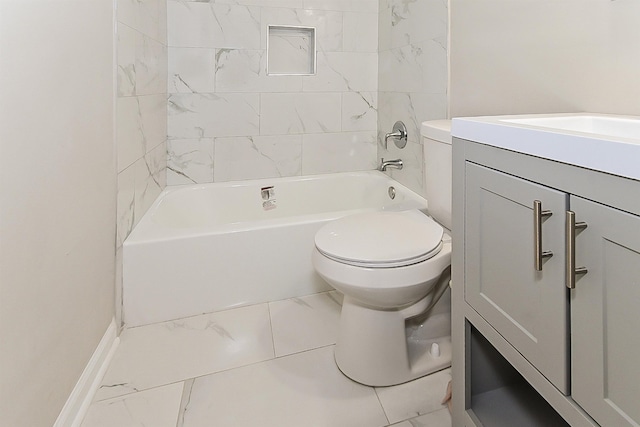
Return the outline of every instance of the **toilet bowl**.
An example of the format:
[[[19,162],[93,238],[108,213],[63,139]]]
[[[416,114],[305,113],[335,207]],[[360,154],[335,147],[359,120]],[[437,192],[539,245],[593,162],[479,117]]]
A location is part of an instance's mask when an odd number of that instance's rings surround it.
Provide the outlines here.
[[[450,121],[425,122],[422,127],[425,146],[425,181],[429,206],[433,205],[438,221],[418,210],[398,212],[370,212],[345,217],[324,225],[316,234],[312,258],[316,272],[333,287],[344,294],[338,337],[335,349],[335,360],[340,370],[348,377],[362,384],[373,386],[388,386],[409,381],[450,366],[451,360],[450,317],[450,301],[442,296],[449,293],[451,250],[451,237],[440,224],[450,227],[451,181],[450,165],[451,155]]]
[[[418,210],[401,212],[381,212],[352,215],[325,225],[316,235],[316,246],[313,252],[313,263],[317,273],[336,289],[344,294],[338,338],[335,351],[336,364],[344,374],[357,382],[374,386],[387,386],[412,380],[450,365],[450,344],[448,319],[440,324],[441,333],[431,333],[433,339],[422,347],[436,345],[438,355],[434,355],[417,345],[413,355],[407,341],[407,320],[423,314],[435,305],[444,290],[448,289],[451,248],[450,238],[439,224]]]

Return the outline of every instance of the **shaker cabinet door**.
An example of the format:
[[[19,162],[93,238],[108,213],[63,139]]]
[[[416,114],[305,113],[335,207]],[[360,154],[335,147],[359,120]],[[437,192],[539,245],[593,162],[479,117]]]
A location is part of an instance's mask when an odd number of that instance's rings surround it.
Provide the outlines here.
[[[575,243],[576,267],[585,267],[588,273],[577,276],[575,287],[571,292],[572,372],[572,398],[601,425],[619,427],[640,425],[640,217],[572,195],[570,202],[571,210],[575,212],[576,221],[585,222],[587,227],[576,232]]]
[[[565,251],[564,222],[568,199],[566,193],[471,163],[466,163],[465,241],[464,246],[465,268],[465,300],[553,384],[564,394],[569,393],[568,342],[568,291],[564,284]],[[534,201],[541,202],[542,211],[549,211],[552,215],[539,217],[539,228],[542,238],[541,252],[553,252],[552,256],[543,259],[541,272],[535,268]]]

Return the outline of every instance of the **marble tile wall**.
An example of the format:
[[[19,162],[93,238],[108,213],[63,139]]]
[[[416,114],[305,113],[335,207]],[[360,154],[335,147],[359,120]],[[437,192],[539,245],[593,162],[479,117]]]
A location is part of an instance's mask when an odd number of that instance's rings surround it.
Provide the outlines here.
[[[167,180],[169,185],[315,174],[375,168],[378,98],[378,0],[214,0],[207,1],[167,0],[168,33],[168,150]],[[266,74],[267,25],[316,27],[317,74],[313,76],[275,76]]]
[[[420,123],[426,120],[442,119],[447,117],[447,81],[448,77],[447,62],[447,48],[448,4],[447,0],[379,0],[379,70],[378,101],[379,105],[378,124],[378,158],[382,157],[390,159],[401,158],[404,162],[403,170],[389,170],[392,177],[417,192],[424,195],[423,182],[423,152],[420,135]],[[408,128],[408,145],[400,151],[390,140],[387,150],[382,145],[383,135],[391,131],[396,120],[402,120]]]
[[[117,44],[116,48],[117,70],[116,131],[118,180],[117,207],[117,241],[116,314],[119,322],[121,316],[122,280],[121,272],[122,254],[122,243],[166,185],[167,89],[167,0],[117,0]]]

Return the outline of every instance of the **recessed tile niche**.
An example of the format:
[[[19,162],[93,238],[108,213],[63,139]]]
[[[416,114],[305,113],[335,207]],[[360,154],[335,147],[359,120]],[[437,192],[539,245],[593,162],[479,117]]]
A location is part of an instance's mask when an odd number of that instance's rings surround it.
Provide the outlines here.
[[[267,64],[267,75],[315,75],[316,71],[316,49],[315,28],[310,27],[268,25]]]

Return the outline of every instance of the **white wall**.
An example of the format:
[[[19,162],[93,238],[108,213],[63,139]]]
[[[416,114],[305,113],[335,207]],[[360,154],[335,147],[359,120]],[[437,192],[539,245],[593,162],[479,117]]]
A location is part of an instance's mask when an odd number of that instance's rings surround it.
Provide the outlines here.
[[[0,426],[48,427],[52,425],[113,317],[114,308],[116,168],[113,124],[114,120],[113,4],[104,0],[2,0],[0,4],[0,406]]]
[[[408,129],[408,144],[404,149],[398,149],[390,139],[387,151],[380,143],[378,150],[378,158],[392,159],[401,158],[405,164],[402,170],[389,169],[389,174],[395,179],[417,192],[423,194],[423,152],[420,134],[421,123],[426,120],[442,119],[447,117],[447,41],[448,9],[446,0],[422,0],[418,1],[394,0],[380,0],[379,25],[379,107],[378,121],[379,142],[383,142],[384,134],[392,131],[393,124],[398,120],[403,121]]]
[[[376,163],[377,71],[377,22],[378,0],[327,1],[321,0],[248,0],[213,2],[168,0],[169,87],[168,148],[168,184],[217,182],[239,179],[263,178],[373,169]],[[316,27],[318,70],[315,76],[266,76],[266,37],[268,24]]]
[[[640,3],[636,0],[451,0],[451,116],[462,116],[550,112],[569,112],[584,111],[640,115],[640,32],[637,27],[640,20]]]

